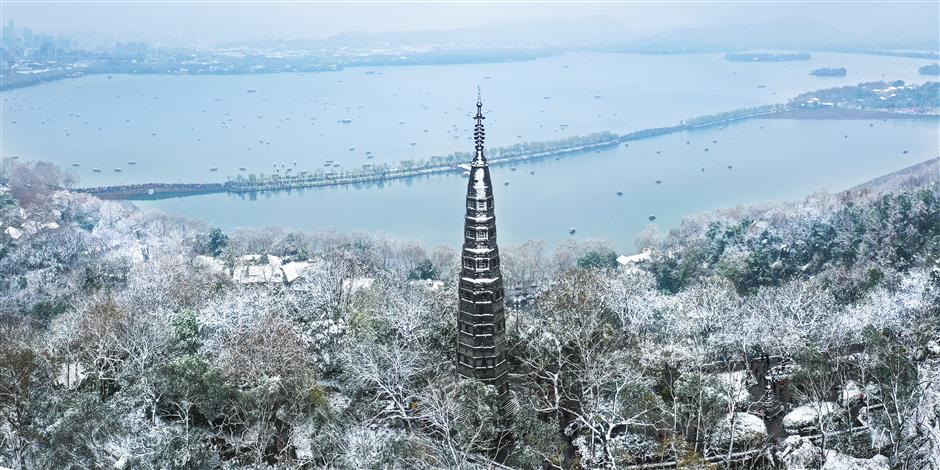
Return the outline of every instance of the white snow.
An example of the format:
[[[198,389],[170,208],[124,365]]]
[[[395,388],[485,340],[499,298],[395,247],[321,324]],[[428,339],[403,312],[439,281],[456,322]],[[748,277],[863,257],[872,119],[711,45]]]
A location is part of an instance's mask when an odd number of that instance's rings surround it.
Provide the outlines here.
[[[882,455],[876,455],[870,459],[856,458],[849,455],[840,453],[836,451],[827,451],[826,458],[821,470],[889,470],[889,459]]]
[[[23,235],[23,231],[11,226],[5,230],[5,231],[10,238],[14,240],[18,240]]]
[[[747,403],[751,401],[747,385],[748,372],[744,370],[725,373],[720,373],[715,376],[720,384],[721,388],[719,392],[722,397],[727,398],[735,403]]]
[[[864,400],[865,394],[863,390],[858,383],[852,380],[850,380],[845,383],[840,392],[840,405],[847,406],[853,403]]]
[[[85,368],[79,363],[67,363],[61,365],[59,372],[56,377],[56,384],[63,386],[69,389],[73,389],[77,387],[86,376]]]
[[[490,284],[498,280],[500,278],[473,278],[463,277],[462,280],[476,284]]]
[[[442,288],[446,285],[443,281],[428,279],[426,280],[417,280],[409,281],[409,285],[419,287],[423,287],[432,290],[437,290]]]
[[[194,259],[194,265],[204,268],[211,273],[214,274],[222,273],[225,269],[224,262],[216,258],[208,256],[202,255],[197,255]]]
[[[817,424],[818,419],[826,419],[833,415],[841,412],[843,410],[836,403],[830,402],[813,402],[796,407],[783,417],[782,425],[786,431],[793,434],[797,434],[802,430],[815,429]]]
[[[781,450],[776,453],[783,464],[784,470],[805,470],[818,467],[818,462],[821,456],[818,448],[807,438],[799,436],[789,436],[784,442]]]
[[[766,425],[760,417],[744,412],[737,412],[735,413],[726,415],[717,425],[712,436],[712,451],[717,452],[726,451],[729,444],[731,444],[732,434],[732,427],[731,422],[733,417],[734,421],[733,432],[733,439],[736,444],[735,448],[739,449],[760,444],[767,436],[767,432]]]
[[[641,262],[646,261],[651,257],[652,253],[648,250],[644,250],[643,252],[629,256],[625,255],[621,255],[617,257],[617,261],[620,265],[624,266],[632,264],[636,264]]]
[[[930,353],[934,355],[940,355],[940,342],[939,342],[935,340],[930,340],[927,344],[927,348]]]
[[[473,188],[478,198],[481,198],[485,197],[487,186],[485,182],[485,171],[483,167],[475,167],[471,173],[471,177],[474,181]]]
[[[364,277],[358,277],[354,278],[343,279],[342,288],[343,292],[347,295],[351,295],[363,290],[368,290],[374,284],[374,278]]]
[[[311,263],[307,261],[294,261],[282,265],[282,269],[284,276],[284,280],[288,283],[292,282],[303,274],[304,271],[310,267]]]
[[[267,263],[263,263],[264,258],[260,255],[246,255],[239,258],[238,264],[233,270],[232,277],[234,282],[245,284],[272,283],[278,283],[283,282],[284,276],[281,266],[281,258],[271,255],[267,256]]]

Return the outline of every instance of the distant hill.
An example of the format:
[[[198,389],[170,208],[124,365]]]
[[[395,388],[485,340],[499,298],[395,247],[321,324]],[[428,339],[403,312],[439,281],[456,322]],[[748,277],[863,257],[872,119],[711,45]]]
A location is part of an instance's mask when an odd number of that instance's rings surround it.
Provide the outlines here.
[[[586,50],[648,53],[721,52],[763,49],[826,51],[929,51],[935,54],[938,49],[938,40],[928,31],[883,31],[861,35],[848,32],[810,18],[794,18],[778,21],[678,29],[654,34],[640,33],[615,20],[599,17],[587,20],[518,22],[445,31],[430,30],[406,32],[357,32],[345,33],[323,39],[291,39],[225,43],[222,47],[301,48],[380,48],[394,46],[426,46],[433,45],[456,49],[501,47],[551,48],[560,51]]]
[[[883,193],[898,192],[899,190],[919,188],[931,188],[935,190],[940,190],[940,156],[929,160],[877,178],[851,188],[842,193],[846,194]]]

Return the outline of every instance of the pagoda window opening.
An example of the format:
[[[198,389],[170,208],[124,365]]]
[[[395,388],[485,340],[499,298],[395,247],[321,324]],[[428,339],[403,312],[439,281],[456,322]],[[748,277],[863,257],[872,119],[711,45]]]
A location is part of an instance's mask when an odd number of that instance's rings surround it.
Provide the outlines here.
[[[476,268],[482,270],[489,269],[489,260],[487,259],[479,259],[476,264],[477,264]]]
[[[476,232],[476,240],[487,240],[488,236],[488,230],[485,228],[481,228],[483,229],[478,229]]]
[[[476,202],[476,209],[480,211],[484,211],[487,210],[487,201],[483,200]]]
[[[470,269],[474,268],[473,267],[473,259],[471,258],[464,258],[464,267]]]

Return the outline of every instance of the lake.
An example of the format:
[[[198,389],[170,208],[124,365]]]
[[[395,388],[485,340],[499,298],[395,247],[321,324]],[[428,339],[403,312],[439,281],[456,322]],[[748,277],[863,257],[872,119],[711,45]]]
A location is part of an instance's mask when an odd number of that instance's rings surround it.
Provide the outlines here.
[[[810,61],[767,63],[727,62],[719,54],[657,55],[575,53],[524,62],[458,65],[349,68],[339,72],[226,76],[91,76],[2,93],[2,155],[53,162],[76,171],[82,185],[157,182],[218,181],[237,174],[316,170],[332,159],[344,169],[471,150],[472,112],[477,84],[483,88],[489,147],[605,131],[624,132],[674,124],[689,117],[784,101],[803,91],[875,80],[927,81],[916,70],[928,60],[846,54],[814,54]],[[660,137],[597,153],[493,168],[501,243],[515,244],[530,238],[560,241],[573,226],[577,237],[611,238],[624,251],[632,250],[634,237],[654,214],[660,227],[671,227],[689,213],[743,203],[798,198],[818,189],[839,190],[940,154],[937,120],[854,121],[754,120],[726,127]],[[455,174],[394,181],[381,185],[319,189],[245,197],[213,195],[139,203],[143,207],[172,211],[203,219],[226,229],[248,225],[277,225],[308,229],[366,230],[435,243],[459,244],[465,180]],[[814,77],[808,73],[818,67],[847,67],[847,77]]]
[[[620,250],[632,251],[635,237],[648,223],[648,215],[655,215],[659,227],[675,227],[684,215],[744,203],[797,199],[817,190],[837,191],[938,155],[940,136],[936,120],[842,121],[787,120],[752,120],[726,127],[682,133],[634,142],[612,150],[491,168],[500,243],[516,244],[531,238],[555,242],[570,236],[567,231],[573,227],[578,238],[603,238],[613,240]],[[287,226],[302,229],[383,232],[405,239],[419,239],[430,245],[441,243],[457,245],[461,239],[466,179],[454,173],[390,181],[385,184],[298,190],[287,193],[260,193],[256,198],[219,194],[136,203],[143,207],[181,213],[205,220],[226,229],[242,226]]]

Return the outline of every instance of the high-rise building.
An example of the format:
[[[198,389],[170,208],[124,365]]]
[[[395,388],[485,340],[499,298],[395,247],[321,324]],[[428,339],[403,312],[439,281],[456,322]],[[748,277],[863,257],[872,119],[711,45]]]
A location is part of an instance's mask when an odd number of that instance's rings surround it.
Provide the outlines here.
[[[15,29],[15,25],[12,19],[8,20],[8,24],[2,28],[2,38],[3,42],[2,47],[9,49],[16,47],[17,35]]]
[[[45,42],[40,46],[37,58],[44,60],[56,60],[56,50],[54,46],[51,42]]]
[[[493,191],[488,163],[484,154],[485,131],[483,123],[482,100],[478,93],[476,124],[474,129],[475,155],[471,163],[465,203],[464,240],[462,251],[462,269],[459,282],[458,340],[456,369],[460,376],[479,380],[495,387],[502,405],[510,403],[503,294],[503,282],[500,269],[500,259],[497,245]]]

